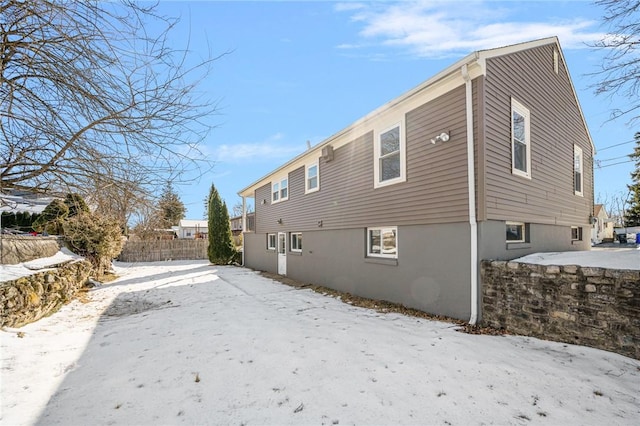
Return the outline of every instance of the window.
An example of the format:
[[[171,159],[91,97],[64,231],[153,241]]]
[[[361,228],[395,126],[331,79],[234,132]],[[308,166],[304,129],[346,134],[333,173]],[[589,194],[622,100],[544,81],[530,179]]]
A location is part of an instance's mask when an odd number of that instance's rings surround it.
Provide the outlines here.
[[[276,234],[267,234],[267,249],[270,250],[275,250],[276,248]]]
[[[397,258],[397,227],[389,227],[385,228],[367,228],[367,256],[377,257]]]
[[[512,135],[511,139],[512,147],[512,173],[519,176],[525,177],[531,179],[530,127],[530,117],[529,110],[514,99],[511,100],[512,118],[511,125]]]
[[[272,183],[272,201],[273,203],[281,201],[284,201],[288,199],[288,179],[286,177],[282,179]]]
[[[309,193],[314,192],[319,190],[319,171],[318,162],[316,162],[306,166],[306,180],[305,193]]]
[[[374,168],[375,178],[374,183],[374,187],[380,187],[400,182],[406,181],[405,160],[405,141],[402,121],[389,128],[381,132],[375,140],[374,147],[374,160],[375,158]]]
[[[574,191],[575,195],[583,196],[583,153],[581,148],[574,145]]]
[[[583,237],[582,232],[583,231],[582,227],[572,226],[571,229],[571,240],[574,241],[582,241]]]
[[[297,252],[301,252],[302,250],[302,234],[300,233],[291,233],[291,242],[290,247],[291,251]]]
[[[506,241],[509,243],[522,242],[526,242],[526,228],[524,223],[514,222],[506,222]]]

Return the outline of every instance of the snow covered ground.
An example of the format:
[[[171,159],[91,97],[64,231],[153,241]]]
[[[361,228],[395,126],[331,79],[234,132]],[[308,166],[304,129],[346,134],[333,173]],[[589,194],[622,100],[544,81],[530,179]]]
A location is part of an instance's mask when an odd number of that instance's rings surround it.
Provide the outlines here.
[[[378,312],[353,306],[306,289],[298,289],[275,282],[244,268],[211,266],[202,261],[179,261],[139,264],[118,264],[119,280],[91,290],[85,302],[75,300],[50,317],[24,327],[0,331],[1,367],[1,425],[152,424],[315,424],[431,424],[472,425],[476,424],[621,425],[637,424],[640,413],[640,361],[596,349],[516,336],[488,336],[459,333],[453,324]]]
[[[594,247],[589,251],[552,252],[548,253],[537,253],[525,256],[515,260],[520,262],[547,265],[578,265],[586,267],[593,267],[640,270],[640,247],[636,248],[600,248]]]

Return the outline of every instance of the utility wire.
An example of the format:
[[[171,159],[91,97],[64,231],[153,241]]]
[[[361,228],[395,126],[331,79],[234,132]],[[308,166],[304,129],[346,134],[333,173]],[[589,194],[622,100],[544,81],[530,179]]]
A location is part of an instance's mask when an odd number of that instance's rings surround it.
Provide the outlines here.
[[[606,159],[602,159],[596,160],[599,162],[605,162],[612,161],[624,158],[628,158],[629,156],[630,155],[626,155],[618,157],[617,157]]]
[[[608,149],[619,146],[627,144],[634,143],[635,141],[636,140],[632,140],[630,141],[624,142],[612,145],[607,147],[601,148],[598,150],[600,151]]]
[[[624,161],[616,163],[604,165],[600,165],[599,161],[596,161],[597,165],[598,170],[599,169],[607,167],[615,166],[616,165],[628,163],[633,162],[633,160],[626,160],[628,161]]]

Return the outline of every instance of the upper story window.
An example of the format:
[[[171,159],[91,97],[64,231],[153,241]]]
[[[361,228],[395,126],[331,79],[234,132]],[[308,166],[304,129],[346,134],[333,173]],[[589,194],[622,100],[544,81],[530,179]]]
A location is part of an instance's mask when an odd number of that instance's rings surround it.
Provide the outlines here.
[[[374,186],[375,188],[406,181],[405,159],[406,143],[403,127],[403,123],[399,122],[391,127],[386,129],[378,134],[374,141],[374,171],[375,175]]]
[[[531,179],[531,155],[530,132],[530,114],[528,109],[513,98],[511,101],[511,133],[512,155],[512,174]]]
[[[396,258],[398,254],[397,247],[397,227],[387,227],[383,228],[367,228],[367,256],[377,257]]]
[[[574,145],[574,191],[575,195],[583,196],[583,152],[581,148]]]
[[[286,176],[285,178],[272,182],[272,202],[275,203],[280,201],[284,201],[288,199],[288,179]]]
[[[317,161],[314,163],[308,164],[305,168],[305,177],[306,175],[305,182],[306,182],[305,187],[305,193],[309,193],[314,192],[319,190],[319,166]]]

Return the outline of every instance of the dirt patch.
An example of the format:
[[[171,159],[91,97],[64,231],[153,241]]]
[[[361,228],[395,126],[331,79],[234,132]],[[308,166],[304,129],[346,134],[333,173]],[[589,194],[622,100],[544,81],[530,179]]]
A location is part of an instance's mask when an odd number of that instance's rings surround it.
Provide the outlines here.
[[[96,278],[99,282],[103,284],[111,282],[119,278],[119,276],[112,272],[108,271]]]
[[[91,298],[89,296],[89,288],[87,287],[83,287],[78,290],[78,291],[74,297],[82,303],[85,304],[92,302]]]
[[[339,291],[323,286],[305,283],[291,279],[291,278],[268,272],[260,271],[260,274],[265,277],[299,289],[310,289],[318,293],[339,299],[343,302],[355,306],[374,310],[380,313],[394,313],[431,320],[453,323],[458,326],[455,330],[471,334],[494,335],[500,335],[507,334],[505,330],[468,324],[464,321],[444,316],[430,314],[420,310],[406,307],[401,304],[380,300],[370,299]]]

